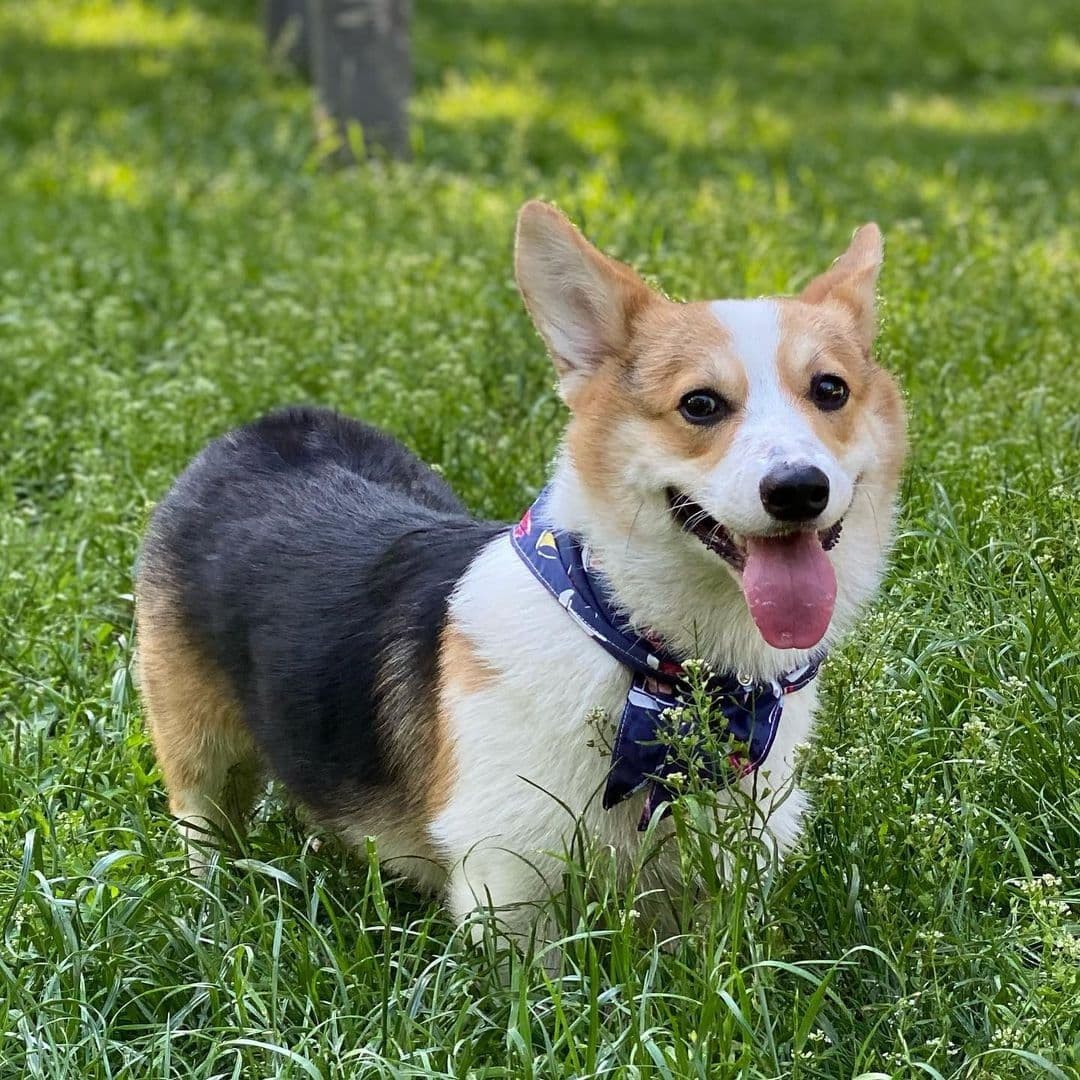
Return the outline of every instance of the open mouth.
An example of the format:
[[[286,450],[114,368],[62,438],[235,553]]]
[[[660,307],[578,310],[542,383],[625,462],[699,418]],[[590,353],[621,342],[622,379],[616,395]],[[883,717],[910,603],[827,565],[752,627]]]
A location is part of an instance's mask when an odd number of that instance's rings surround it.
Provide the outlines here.
[[[737,573],[751,614],[763,638],[773,647],[810,649],[823,638],[831,620],[836,598],[835,573],[827,554],[839,541],[842,525],[840,520],[825,531],[797,530],[769,536],[742,536],[729,530],[689,497],[670,487],[666,493],[670,511],[683,530],[695,536],[705,547],[725,560]]]

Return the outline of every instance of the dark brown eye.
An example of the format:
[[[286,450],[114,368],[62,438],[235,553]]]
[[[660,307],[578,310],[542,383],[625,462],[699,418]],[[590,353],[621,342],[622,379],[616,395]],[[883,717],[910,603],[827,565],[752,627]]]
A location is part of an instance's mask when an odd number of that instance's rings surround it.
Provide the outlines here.
[[[683,396],[679,404],[679,413],[690,423],[698,425],[707,425],[719,421],[729,410],[727,403],[721,396],[712,391],[705,389],[698,389],[690,392]]]
[[[844,380],[838,376],[827,374],[815,375],[811,383],[810,394],[813,401],[819,408],[825,411],[833,411],[842,407],[848,399],[850,391],[848,386]]]

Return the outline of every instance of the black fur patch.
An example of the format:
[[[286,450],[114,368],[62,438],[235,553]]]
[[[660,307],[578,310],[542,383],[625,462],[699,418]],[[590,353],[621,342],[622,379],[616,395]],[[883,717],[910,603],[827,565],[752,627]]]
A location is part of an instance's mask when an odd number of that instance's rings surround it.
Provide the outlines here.
[[[407,793],[425,764],[416,755],[434,755],[433,732],[416,729],[433,713],[439,637],[451,591],[479,550],[506,526],[472,520],[445,481],[387,434],[324,409],[294,408],[266,416],[215,441],[193,461],[155,511],[140,560],[140,579],[170,589],[185,627],[235,686],[248,725],[268,765],[293,795],[324,816],[363,806],[365,799]],[[389,660],[393,670],[409,672],[407,696],[395,696],[396,710],[380,710],[377,697],[380,674]]]

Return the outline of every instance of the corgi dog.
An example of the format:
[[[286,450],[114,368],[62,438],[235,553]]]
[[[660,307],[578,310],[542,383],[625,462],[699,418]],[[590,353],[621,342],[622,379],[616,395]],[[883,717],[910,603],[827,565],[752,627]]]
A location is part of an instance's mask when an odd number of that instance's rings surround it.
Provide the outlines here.
[[[664,780],[680,763],[657,736],[690,659],[705,663],[738,751],[716,767],[717,788],[733,784],[758,801],[774,848],[784,852],[797,838],[806,801],[793,783],[796,749],[811,736],[819,664],[848,631],[881,579],[894,525],[896,493],[906,449],[904,404],[895,380],[873,358],[876,284],[884,250],[877,226],[863,225],[839,259],[794,297],[676,303],[649,287],[631,268],[597,251],[553,206],[529,201],[517,216],[516,283],[553,362],[569,419],[547,488],[517,526],[475,520],[440,476],[387,434],[327,410],[298,407],[266,416],[209,444],[180,477],[153,513],[136,571],[140,682],[157,759],[196,870],[204,864],[207,833],[236,831],[266,771],[316,820],[355,844],[374,837],[380,859],[442,896],[456,917],[493,905],[512,924],[560,883],[560,854],[580,827],[631,866],[642,846],[642,827],[672,794]],[[595,746],[597,716],[608,730],[609,755]],[[672,827],[662,815],[650,833]]]

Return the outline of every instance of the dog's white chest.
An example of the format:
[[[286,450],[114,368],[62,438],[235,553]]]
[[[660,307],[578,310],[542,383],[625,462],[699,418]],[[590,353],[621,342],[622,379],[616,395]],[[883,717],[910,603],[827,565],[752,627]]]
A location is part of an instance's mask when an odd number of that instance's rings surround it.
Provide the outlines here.
[[[450,694],[447,707],[458,774],[450,799],[432,825],[433,840],[451,858],[465,858],[483,869],[484,880],[508,876],[507,888],[518,888],[520,874],[557,873],[557,859],[550,863],[544,853],[557,855],[573,835],[576,820],[584,825],[593,839],[614,849],[622,861],[633,861],[640,849],[641,795],[605,812],[600,803],[610,763],[610,742],[631,681],[630,671],[591,640],[531,574],[504,537],[488,546],[462,580],[449,608],[452,625],[467,637],[486,666],[499,674],[480,688]],[[801,796],[774,796],[790,784],[795,745],[807,737],[814,697],[811,691],[790,695],[777,738],[757,787],[759,801],[775,802],[773,834],[784,847],[795,838],[802,809]],[[491,855],[496,848],[513,853],[514,858]]]

